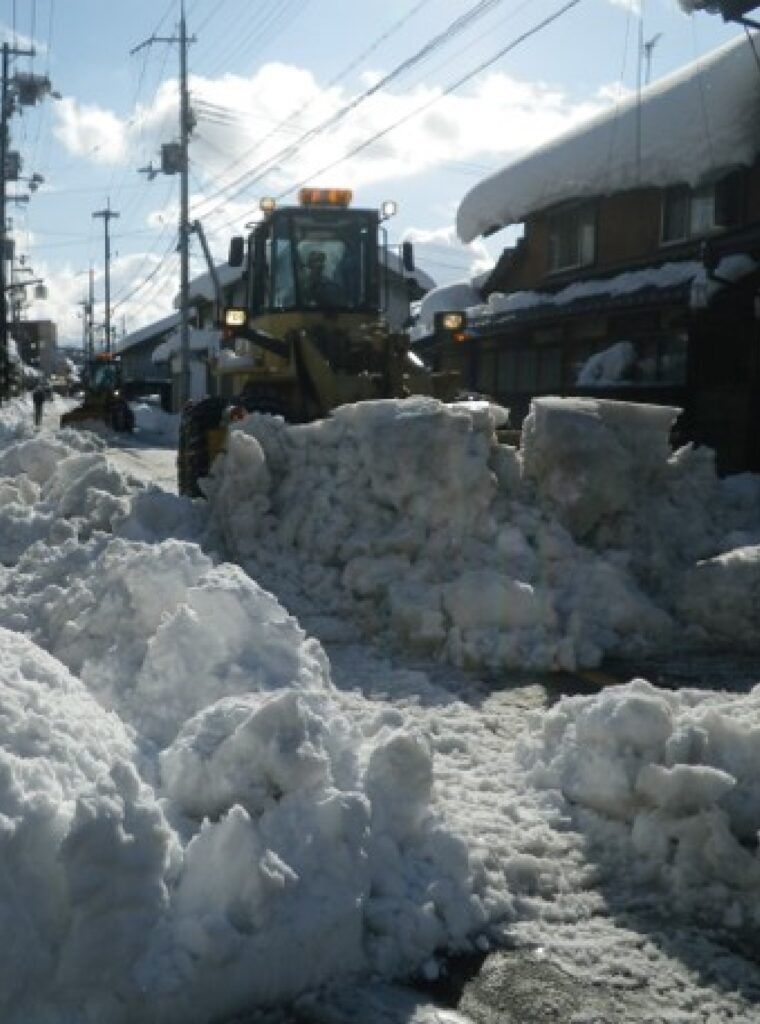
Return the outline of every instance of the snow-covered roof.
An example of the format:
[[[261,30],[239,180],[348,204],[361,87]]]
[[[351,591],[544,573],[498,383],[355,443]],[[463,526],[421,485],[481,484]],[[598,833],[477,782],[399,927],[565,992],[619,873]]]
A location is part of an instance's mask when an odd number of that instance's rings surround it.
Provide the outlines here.
[[[208,301],[214,301],[216,297],[210,272],[207,272],[189,281],[189,301],[191,302],[201,299]],[[244,272],[241,267],[232,267],[227,263],[216,265],[215,269],[221,288],[227,287],[241,280]],[[179,307],[179,294],[174,299],[175,308]]]
[[[698,184],[729,168],[752,164],[760,151],[760,80],[756,58],[747,39],[743,35],[696,62],[643,90],[640,107],[634,95],[582,126],[563,135],[480,182],[465,195],[457,213],[457,232],[465,244],[482,234],[524,220],[531,213],[563,201],[614,193],[644,186],[662,187],[674,183]]]
[[[379,252],[381,260],[389,271],[409,280],[414,280],[422,290],[428,292],[436,287],[436,283],[433,278],[417,266],[413,271],[408,271],[404,266],[401,257],[396,253],[388,249],[380,248]]]
[[[180,313],[174,313],[128,334],[113,347],[114,354],[120,354],[149,339],[158,337],[179,325]]]
[[[197,352],[214,351],[218,350],[221,333],[218,329],[198,329],[190,327],[188,331],[188,341],[190,352]],[[167,337],[152,353],[152,359],[153,363],[165,362],[181,351],[181,344],[180,331],[176,328]]]

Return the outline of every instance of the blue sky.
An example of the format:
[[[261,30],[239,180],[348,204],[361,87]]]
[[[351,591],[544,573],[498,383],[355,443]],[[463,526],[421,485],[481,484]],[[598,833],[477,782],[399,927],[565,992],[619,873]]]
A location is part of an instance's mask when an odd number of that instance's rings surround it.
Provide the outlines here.
[[[189,49],[190,86],[197,123],[191,146],[191,215],[202,219],[216,255],[223,260],[229,238],[251,218],[262,194],[282,194],[302,180],[354,188],[356,204],[373,206],[390,197],[399,201],[400,214],[388,225],[392,243],[409,236],[416,242],[418,262],[440,283],[465,277],[499,253],[503,237],[462,247],[453,235],[454,214],[464,193],[490,171],[613,103],[616,95],[636,88],[640,6],[633,0],[585,0],[447,97],[438,94],[563,5],[563,0],[495,0],[466,29],[380,89],[331,130],[302,143],[302,135],[351,102],[477,5],[472,0],[251,0],[186,0],[188,31],[197,37]],[[57,320],[61,342],[81,338],[80,301],[86,295],[88,267],[95,267],[97,312],[102,320],[104,222],[91,216],[109,201],[120,217],[111,221],[114,325],[131,330],[171,311],[179,277],[175,247],[179,177],[160,175],[151,180],[137,169],[158,161],[160,144],[176,137],[178,46],[161,42],[129,52],[153,35],[176,36],[180,0],[134,0],[119,6],[97,0],[1,0],[0,15],[6,39],[35,40],[37,56],[16,59],[15,70],[47,73],[61,100],[51,98],[11,119],[12,146],[22,151],[24,174],[43,173],[46,183],[26,205],[8,205],[18,250],[49,284],[50,300],[31,306],[29,313]],[[709,14],[684,15],[674,0],[644,0],[642,37],[646,43],[658,35],[649,69],[652,81],[700,57],[743,30]],[[249,184],[245,173],[259,165],[269,172]],[[369,146],[367,141],[397,122],[399,126]],[[200,250],[196,245],[192,267],[202,272]],[[340,158],[361,146],[365,147],[346,162]]]

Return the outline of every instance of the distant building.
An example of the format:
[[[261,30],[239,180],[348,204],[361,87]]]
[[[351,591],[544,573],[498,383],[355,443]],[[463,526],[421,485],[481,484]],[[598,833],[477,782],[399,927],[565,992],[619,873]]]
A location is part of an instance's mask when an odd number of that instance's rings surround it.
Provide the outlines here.
[[[56,350],[57,342],[57,328],[54,322],[47,320],[18,320],[9,323],[8,328],[10,335],[16,343],[18,354],[22,362],[46,375],[50,375],[55,371],[57,360]]]
[[[490,276],[479,282],[480,303],[470,310],[470,340],[446,350],[445,361],[462,369],[467,387],[491,393],[512,410],[515,426],[520,424],[532,397],[543,394],[593,394],[683,407],[678,436],[715,447],[722,472],[760,468],[760,75],[750,41],[742,36],[700,61],[650,87],[583,126],[551,142],[473,187],[461,203],[456,224],[464,242],[514,224],[524,224],[524,238],[504,252]]]
[[[169,412],[172,408],[171,376],[168,360],[153,360],[154,353],[176,327],[179,322],[179,313],[174,313],[124,336],[114,347],[113,353],[120,356],[122,386],[128,398],[135,398],[143,395],[160,394],[162,407]]]

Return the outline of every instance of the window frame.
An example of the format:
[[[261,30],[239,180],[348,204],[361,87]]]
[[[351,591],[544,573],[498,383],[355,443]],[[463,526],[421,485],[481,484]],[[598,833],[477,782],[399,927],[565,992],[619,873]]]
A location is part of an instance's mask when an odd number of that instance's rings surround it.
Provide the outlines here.
[[[680,184],[670,186],[662,190],[662,196],[660,214],[660,246],[665,247],[678,245],[724,231],[739,224],[742,218],[741,213],[744,183],[744,179],[741,171],[733,170],[708,183],[697,187]],[[665,238],[665,231],[668,209],[668,200],[686,199],[685,233],[675,237]],[[700,203],[708,198],[711,202],[711,217],[709,225],[695,227],[695,201]],[[721,216],[721,209],[730,211],[733,205],[733,216]]]
[[[561,206],[547,215],[547,248],[548,272],[553,275],[593,266],[597,260],[598,238],[598,212],[597,203],[593,200],[584,200]],[[557,230],[572,225],[577,258],[570,262],[557,262],[559,243],[555,242]],[[590,254],[584,257],[582,233],[584,228],[590,228]]]

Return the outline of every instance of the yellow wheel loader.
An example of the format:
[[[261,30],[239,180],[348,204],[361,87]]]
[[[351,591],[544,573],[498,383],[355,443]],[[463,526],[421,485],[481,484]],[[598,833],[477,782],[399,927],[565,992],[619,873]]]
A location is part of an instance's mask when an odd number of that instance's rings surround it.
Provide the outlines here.
[[[134,428],[135,422],[134,413],[122,395],[120,389],[120,365],[117,358],[107,353],[99,353],[88,363],[82,402],[62,415],[60,419],[60,427],[75,426],[89,422],[101,422],[116,432],[131,432]]]
[[[250,411],[278,414],[294,424],[322,418],[339,405],[365,400],[427,394],[446,400],[454,398],[460,386],[458,373],[432,373],[412,351],[407,334],[389,329],[385,314],[390,298],[386,233],[381,223],[395,211],[395,204],[384,204],[382,210],[352,208],[349,190],[308,188],[300,191],[298,205],[278,208],[272,200],[261,202],[263,217],[245,241],[242,237],[231,239],[229,264],[243,268],[245,304],[224,310],[223,342],[211,371],[217,382],[217,396],[187,403],[181,417],[178,458],[179,493],[199,496],[198,480],[207,474],[214,457],[224,446],[228,421]],[[413,270],[411,246],[404,249],[404,266]]]

